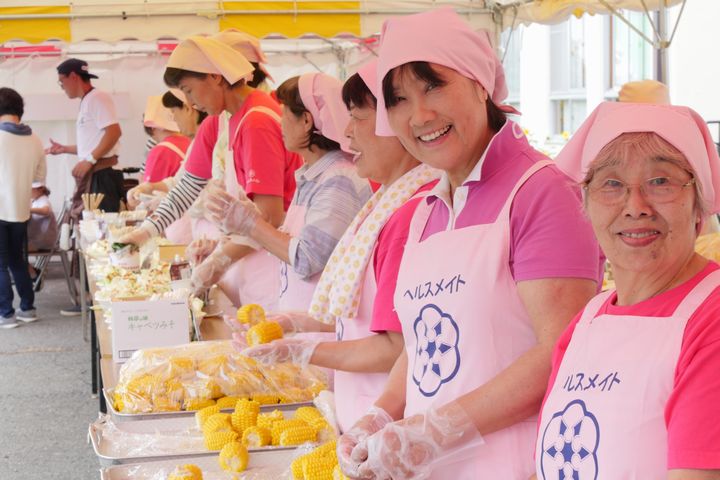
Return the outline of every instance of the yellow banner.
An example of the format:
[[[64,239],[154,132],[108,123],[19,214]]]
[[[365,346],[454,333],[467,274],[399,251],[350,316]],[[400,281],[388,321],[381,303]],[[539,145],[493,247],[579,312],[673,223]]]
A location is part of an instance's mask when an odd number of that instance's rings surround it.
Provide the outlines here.
[[[31,43],[39,43],[49,39],[71,40],[70,20],[66,18],[8,19],[1,18],[6,15],[69,14],[70,6],[29,6],[27,7],[0,7],[0,43],[12,40],[21,40]]]
[[[287,1],[267,2],[237,1],[235,2],[223,2],[223,9],[227,11],[238,11],[249,12],[245,14],[238,14],[228,13],[221,17],[219,23],[220,31],[229,28],[236,28],[260,38],[275,33],[290,37],[297,37],[308,33],[328,37],[343,33],[348,33],[356,35],[361,35],[361,25],[359,13],[342,13],[343,10],[356,11],[360,8],[360,1],[317,2]],[[314,11],[322,11],[334,13],[311,13]],[[262,13],[264,12],[283,12],[281,13]]]

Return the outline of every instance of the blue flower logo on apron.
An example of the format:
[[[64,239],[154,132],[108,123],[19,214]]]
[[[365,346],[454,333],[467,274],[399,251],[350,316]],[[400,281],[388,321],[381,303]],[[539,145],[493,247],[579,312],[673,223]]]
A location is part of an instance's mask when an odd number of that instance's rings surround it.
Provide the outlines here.
[[[597,452],[600,433],[598,423],[594,415],[586,409],[585,403],[580,400],[573,400],[561,411],[554,414],[544,431],[541,445],[542,451],[542,457],[540,461],[542,480],[596,480],[598,475]]]
[[[459,335],[458,326],[452,317],[433,304],[428,304],[422,308],[413,325],[416,338],[416,348],[413,367],[413,379],[422,394],[427,397],[434,396],[443,384],[452,380],[458,372],[460,364],[460,355],[458,347]]]
[[[288,264],[284,262],[281,262],[280,271],[280,296],[281,298],[288,288]]]

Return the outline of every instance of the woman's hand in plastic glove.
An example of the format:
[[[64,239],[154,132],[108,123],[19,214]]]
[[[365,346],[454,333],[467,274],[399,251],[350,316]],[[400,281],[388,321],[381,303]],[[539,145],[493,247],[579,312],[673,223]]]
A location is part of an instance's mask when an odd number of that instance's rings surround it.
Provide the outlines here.
[[[232,262],[232,259],[224,253],[219,246],[200,264],[193,268],[191,278],[191,287],[195,295],[198,295],[218,282]]]
[[[369,436],[374,434],[393,421],[392,417],[383,409],[376,406],[372,406],[363,417],[361,417],[351,428],[337,439],[337,455],[340,467],[345,474],[353,478],[359,478],[358,468],[362,462],[366,460],[368,454],[361,445],[358,450],[359,444],[363,444]]]
[[[227,234],[248,235],[262,216],[255,204],[243,194],[240,198],[236,198],[226,192],[223,187],[217,184],[212,184],[208,188],[205,200],[205,209],[210,212],[210,218],[221,230]]]
[[[358,468],[358,477],[363,478],[372,478],[385,479],[390,478],[423,479],[430,475],[433,461],[445,452],[461,443],[476,439],[483,441],[472,420],[458,402],[454,402],[439,408],[431,408],[423,414],[415,415],[406,419],[386,425],[382,430],[366,438],[367,458]],[[363,454],[359,446],[353,453]]]
[[[292,333],[312,331],[320,331],[312,326],[318,323],[320,323],[307,313],[302,311],[284,311],[282,312],[268,312],[266,315],[266,320],[278,323],[282,328],[284,333]]]
[[[138,246],[142,245],[152,238],[151,232],[142,226],[124,235],[118,239],[118,243],[133,244]]]
[[[127,201],[129,209],[135,209],[141,202],[140,198],[140,194],[150,194],[152,190],[151,183],[144,182],[134,187],[127,192]]]
[[[267,365],[289,362],[304,367],[308,365],[313,353],[320,342],[316,340],[289,338],[283,338],[264,344],[248,348],[240,353]]]
[[[198,265],[214,251],[219,242],[217,239],[208,239],[203,237],[192,242],[188,246],[185,253],[188,261],[193,265]]]

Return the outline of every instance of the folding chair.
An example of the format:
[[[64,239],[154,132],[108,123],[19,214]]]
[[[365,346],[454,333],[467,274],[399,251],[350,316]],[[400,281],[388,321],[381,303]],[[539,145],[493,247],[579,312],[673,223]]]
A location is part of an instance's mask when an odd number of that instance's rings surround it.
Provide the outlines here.
[[[60,257],[71,299],[74,305],[78,305],[78,294],[67,253],[66,251],[60,248],[61,225],[69,221],[71,205],[71,200],[66,199],[63,204],[61,211],[56,220],[57,224],[57,233],[55,241],[51,249],[28,251],[28,256],[35,257],[34,267],[38,273],[33,283],[33,287],[36,292],[39,290],[42,280],[46,272],[47,267],[52,257],[56,255]]]

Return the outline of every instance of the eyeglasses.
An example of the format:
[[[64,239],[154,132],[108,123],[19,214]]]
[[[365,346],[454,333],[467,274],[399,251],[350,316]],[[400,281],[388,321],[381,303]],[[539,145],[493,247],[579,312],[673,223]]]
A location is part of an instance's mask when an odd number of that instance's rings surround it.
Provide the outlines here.
[[[606,205],[616,205],[625,202],[632,188],[639,187],[642,194],[650,202],[659,204],[672,202],[679,197],[684,188],[694,184],[697,181],[693,178],[686,182],[670,177],[655,177],[638,184],[628,184],[616,179],[609,178],[596,181],[592,180],[583,186],[590,199],[599,203]]]

